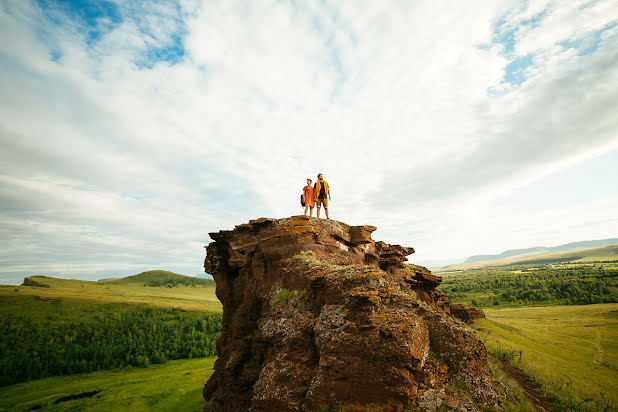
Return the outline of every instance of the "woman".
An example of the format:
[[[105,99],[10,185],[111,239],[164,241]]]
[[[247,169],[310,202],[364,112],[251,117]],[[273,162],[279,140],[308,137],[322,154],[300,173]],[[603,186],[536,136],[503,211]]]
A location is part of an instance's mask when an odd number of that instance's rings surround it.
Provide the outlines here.
[[[314,199],[314,190],[312,186],[311,185],[312,181],[311,179],[307,179],[307,185],[303,189],[305,203],[305,207],[304,214],[306,217],[308,209],[310,208],[310,217],[312,217],[313,209],[315,204]]]

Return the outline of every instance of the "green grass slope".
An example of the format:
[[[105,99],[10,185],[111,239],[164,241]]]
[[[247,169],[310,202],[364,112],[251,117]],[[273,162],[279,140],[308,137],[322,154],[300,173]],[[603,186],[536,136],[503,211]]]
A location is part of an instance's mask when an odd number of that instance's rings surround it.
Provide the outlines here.
[[[562,252],[543,253],[523,257],[472,262],[450,265],[437,271],[438,273],[447,275],[449,272],[453,272],[491,267],[518,265],[549,264],[572,263],[611,262],[618,261],[618,245],[605,246],[605,247]]]
[[[593,305],[575,306],[533,307],[511,309],[485,310],[487,318],[478,321],[478,330],[490,352],[497,354],[511,361],[537,380],[553,401],[563,409],[587,411],[617,410],[618,405],[618,308],[618,303]]]
[[[204,406],[202,391],[204,383],[211,375],[215,358],[204,358],[200,359],[171,361],[164,365],[156,365],[145,368],[132,368],[120,369],[68,376],[57,376],[0,388],[0,410],[25,411],[37,409],[43,411],[87,410],[92,411],[140,411],[147,410],[200,412]],[[91,397],[62,401],[63,397],[100,391]]]
[[[172,272],[161,270],[151,270],[153,271],[148,271],[135,275],[117,279],[103,280],[107,284],[146,284],[158,282],[172,281],[185,282],[192,285],[214,286],[214,281],[209,279],[205,279],[182,275]]]
[[[32,276],[25,279],[24,284],[20,286],[6,285],[0,285],[0,298],[18,295],[29,295],[41,300],[57,299],[84,300],[94,303],[119,303],[142,304],[161,307],[170,307],[209,312],[222,312],[222,307],[215,294],[215,284],[213,280],[195,278],[164,271],[151,271],[119,279],[112,279],[101,282],[58,278],[42,276]]]

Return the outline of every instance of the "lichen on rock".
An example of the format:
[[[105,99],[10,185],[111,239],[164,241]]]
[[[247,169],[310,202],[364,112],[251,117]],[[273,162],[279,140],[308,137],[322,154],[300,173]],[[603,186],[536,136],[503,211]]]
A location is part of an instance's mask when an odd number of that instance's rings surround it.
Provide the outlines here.
[[[357,410],[376,408],[389,411],[430,410],[446,403],[446,384],[455,377],[466,382],[478,403],[498,406],[505,390],[491,377],[487,365],[487,353],[481,341],[450,315],[453,307],[447,297],[435,288],[442,280],[423,267],[405,264],[406,257],[415,250],[370,239],[375,226],[349,226],[341,222],[296,216],[280,220],[260,218],[227,231],[210,234],[214,241],[207,246],[205,268],[216,280],[216,292],[223,305],[223,330],[217,344],[218,356],[214,372],[203,391],[206,402],[205,411],[258,411],[291,410],[315,411],[326,406]]]

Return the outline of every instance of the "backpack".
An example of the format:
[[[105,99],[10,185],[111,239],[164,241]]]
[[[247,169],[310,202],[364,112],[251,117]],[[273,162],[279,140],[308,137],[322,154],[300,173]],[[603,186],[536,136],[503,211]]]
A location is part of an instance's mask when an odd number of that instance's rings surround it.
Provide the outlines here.
[[[305,201],[304,193],[302,195],[301,193],[300,199],[300,203],[302,207],[306,206]]]

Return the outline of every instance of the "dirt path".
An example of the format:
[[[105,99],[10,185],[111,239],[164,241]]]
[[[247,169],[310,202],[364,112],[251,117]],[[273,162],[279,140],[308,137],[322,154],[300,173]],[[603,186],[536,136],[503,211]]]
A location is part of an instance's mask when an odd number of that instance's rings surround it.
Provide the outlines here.
[[[551,405],[546,395],[539,390],[528,377],[523,374],[521,370],[515,367],[506,361],[501,361],[503,373],[507,376],[516,381],[533,404],[537,411],[555,412],[558,409]]]

